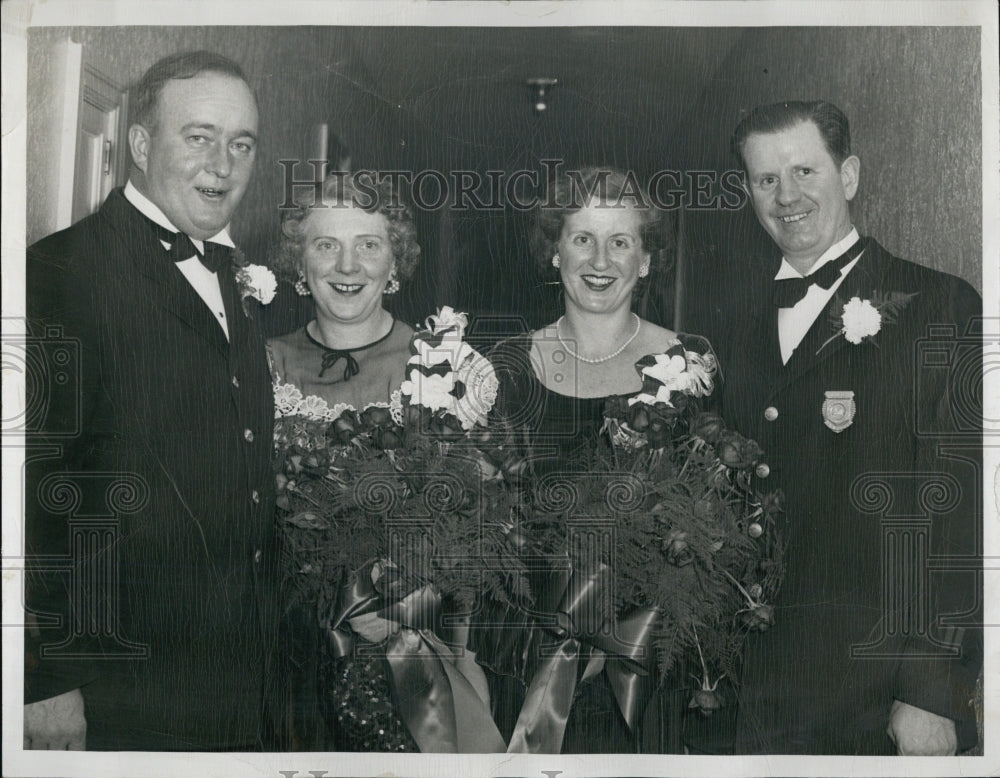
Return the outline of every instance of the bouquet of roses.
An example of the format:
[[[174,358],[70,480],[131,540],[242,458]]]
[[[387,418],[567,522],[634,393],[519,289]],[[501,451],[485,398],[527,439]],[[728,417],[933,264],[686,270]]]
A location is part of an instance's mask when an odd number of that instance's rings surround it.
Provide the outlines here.
[[[317,398],[303,398],[296,388],[276,387],[275,459],[279,515],[294,562],[299,595],[321,603],[336,592],[329,591],[338,569],[355,569],[371,560],[389,558],[393,577],[416,585],[433,584],[443,593],[470,607],[482,586],[501,598],[523,592],[524,584],[515,555],[509,553],[502,521],[511,510],[509,494],[491,460],[498,458],[484,424],[496,397],[497,382],[491,363],[463,340],[467,317],[446,307],[427,319],[427,327],[412,337],[406,379],[389,403],[371,404],[360,410],[344,404],[313,408]]]
[[[560,529],[544,536],[563,540],[547,551],[564,569],[559,595],[550,603],[565,652],[571,641],[590,668],[598,656],[628,724],[638,721],[653,687],[654,667],[662,677],[693,664],[698,670],[690,704],[708,715],[722,704],[716,688],[720,677],[732,672],[748,631],[769,629],[774,619],[772,602],[782,578],[781,493],[760,493],[769,471],[758,444],[727,428],[719,416],[701,410],[699,399],[711,394],[715,370],[714,354],[686,350],[678,341],[666,353],[645,357],[635,365],[644,383],[637,396],[611,398],[604,408],[603,438],[574,473],[551,473],[534,483],[531,523]],[[517,731],[543,730],[523,713],[544,697],[551,698],[559,668],[549,662],[531,683]]]

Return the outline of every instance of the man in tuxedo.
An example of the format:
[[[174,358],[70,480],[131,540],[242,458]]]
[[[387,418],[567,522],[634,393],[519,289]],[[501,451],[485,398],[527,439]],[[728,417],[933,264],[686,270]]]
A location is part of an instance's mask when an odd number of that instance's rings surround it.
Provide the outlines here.
[[[848,206],[859,186],[860,160],[851,153],[848,119],[834,105],[818,101],[781,103],[757,108],[736,127],[732,145],[746,172],[746,188],[759,222],[783,254],[763,276],[745,279],[754,302],[738,310],[714,337],[726,378],[722,400],[728,423],[763,446],[762,487],[785,491],[785,514],[779,528],[787,545],[784,584],[776,599],[775,626],[748,639],[737,696],[735,731],[724,733],[720,717],[715,748],[743,753],[886,754],[953,754],[975,744],[977,735],[972,700],[982,654],[979,604],[981,449],[981,340],[975,327],[982,310],[980,295],[960,279],[898,258],[854,228]]]
[[[28,392],[46,412],[27,438],[26,498],[27,606],[24,736],[25,748],[116,750],[256,750],[263,746],[267,670],[274,638],[273,491],[270,468],[273,404],[264,345],[255,320],[257,303],[235,277],[240,259],[226,230],[253,171],[258,129],[257,101],[241,68],[227,58],[205,51],[172,55],[151,66],[134,90],[128,140],[132,163],[128,185],[113,191],[97,213],[29,247],[26,267],[29,326],[51,356],[54,341],[71,356],[60,359],[74,391],[63,391],[48,372],[39,372]]]

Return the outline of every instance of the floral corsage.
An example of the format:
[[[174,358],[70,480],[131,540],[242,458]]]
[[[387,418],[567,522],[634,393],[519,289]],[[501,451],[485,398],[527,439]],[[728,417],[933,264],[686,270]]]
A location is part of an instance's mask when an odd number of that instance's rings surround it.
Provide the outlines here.
[[[266,305],[272,301],[277,289],[277,281],[272,271],[263,265],[247,264],[238,268],[235,275],[236,281],[240,289],[241,299],[253,298]]]
[[[817,354],[830,343],[841,335],[851,344],[858,345],[865,341],[874,343],[874,336],[878,334],[884,325],[893,325],[900,313],[918,293],[908,293],[892,292],[885,294],[874,292],[871,297],[863,299],[855,296],[845,303],[840,297],[835,298],[830,310],[831,323],[836,332],[817,349]]]

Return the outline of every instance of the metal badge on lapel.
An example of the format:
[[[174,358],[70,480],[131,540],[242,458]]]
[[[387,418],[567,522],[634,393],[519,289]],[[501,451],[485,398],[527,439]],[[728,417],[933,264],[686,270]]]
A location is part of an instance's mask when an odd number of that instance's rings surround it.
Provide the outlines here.
[[[856,411],[856,405],[854,399],[854,392],[850,390],[825,391],[825,399],[822,406],[822,412],[825,425],[836,433],[840,433],[852,424]]]

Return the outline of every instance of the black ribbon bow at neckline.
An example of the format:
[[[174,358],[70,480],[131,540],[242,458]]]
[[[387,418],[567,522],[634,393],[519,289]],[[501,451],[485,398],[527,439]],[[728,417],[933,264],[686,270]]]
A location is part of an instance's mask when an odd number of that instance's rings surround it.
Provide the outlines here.
[[[339,360],[344,359],[346,362],[343,375],[343,380],[348,381],[352,377],[358,375],[360,371],[357,361],[352,355],[350,350],[335,350],[324,347],[324,351],[321,368],[319,375],[321,378],[326,370],[336,364]]]
[[[859,239],[839,257],[826,263],[810,275],[804,277],[775,280],[773,284],[773,299],[777,308],[790,308],[794,306],[805,297],[810,287],[815,284],[825,289],[830,289],[841,276],[842,269],[861,254],[867,242],[863,239]]]
[[[305,335],[311,343],[321,349],[323,353],[319,377],[323,376],[327,369],[331,368],[341,359],[345,360],[343,380],[347,381],[360,373],[360,367],[353,353],[365,350],[386,341],[395,329],[395,320],[393,320],[388,332],[371,343],[349,349],[333,349],[314,337],[309,331],[309,327],[305,327]]]

